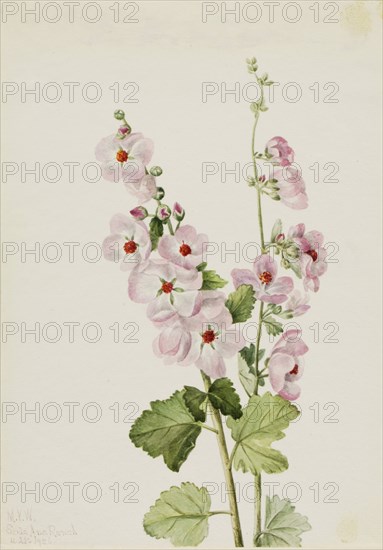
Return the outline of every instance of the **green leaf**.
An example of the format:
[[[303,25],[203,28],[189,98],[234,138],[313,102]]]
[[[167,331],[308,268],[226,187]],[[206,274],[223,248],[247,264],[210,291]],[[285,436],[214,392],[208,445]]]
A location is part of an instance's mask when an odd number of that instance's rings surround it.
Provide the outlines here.
[[[278,322],[275,318],[274,318],[270,316],[262,320],[268,334],[271,335],[276,336],[281,333],[283,332],[283,328],[282,324]]]
[[[270,240],[273,244],[275,241],[276,237],[282,233],[282,223],[281,219],[277,219],[274,224],[271,232],[271,236]]]
[[[204,271],[206,268],[208,264],[206,263],[208,262],[202,262],[196,266],[196,270],[199,271]]]
[[[264,356],[265,352],[265,349],[259,349],[258,352],[258,362],[260,362]]]
[[[208,395],[211,403],[215,409],[219,409],[223,415],[229,415],[236,419],[240,418],[243,414],[240,402],[240,398],[234,389],[232,381],[228,378],[221,378],[214,381],[209,390]]]
[[[202,542],[208,534],[208,519],[210,515],[211,498],[205,487],[199,488],[191,482],[182,483],[180,487],[173,486],[168,490],[161,493],[160,497],[145,515],[143,525],[147,534],[158,539],[162,538],[169,539],[174,546],[183,547],[196,546]]]
[[[228,295],[228,299],[226,302],[226,306],[229,310],[231,314],[233,319],[233,323],[245,322],[250,318],[256,299],[254,290],[252,286],[243,284],[239,286],[235,291]]]
[[[185,391],[183,397],[187,407],[197,421],[205,422],[206,418],[206,407],[208,396],[206,393],[201,391],[197,388],[189,386],[185,386]]]
[[[202,271],[203,279],[203,281],[202,286],[200,290],[213,290],[215,289],[224,287],[227,283],[227,281],[226,281],[219,276],[214,270],[210,270],[206,271]]]
[[[183,396],[184,392],[176,391],[169,399],[162,401],[154,401],[150,403],[152,410],[145,410],[132,426],[129,436],[136,447],[141,447],[153,458],[163,455],[164,462],[173,471],[178,472],[181,466],[185,461],[195,445],[196,440],[201,431],[201,427],[197,423],[185,404]]]
[[[288,461],[280,452],[270,447],[271,443],[284,437],[283,429],[287,428],[290,422],[299,416],[299,410],[293,405],[279,396],[272,396],[268,391],[262,396],[254,395],[250,398],[248,406],[244,410],[243,416],[238,421],[228,417],[227,425],[232,431],[232,436],[236,443],[233,453],[233,463],[235,468],[244,472],[250,471],[254,474],[259,473],[263,470],[267,473],[279,473],[288,468]]]
[[[258,546],[265,547],[301,547],[301,540],[300,535],[305,532],[310,530],[311,526],[308,522],[306,517],[296,512],[294,512],[295,508],[288,499],[280,499],[276,494],[271,500],[269,496],[266,496],[266,503],[265,526],[258,541]]]
[[[256,378],[254,368],[249,366],[246,359],[242,356],[242,349],[238,357],[238,367],[239,377],[240,381],[248,396],[251,397],[254,393],[256,385]]]
[[[246,361],[247,366],[251,367],[254,365],[255,361],[255,347],[253,343],[251,343],[249,347],[245,347],[241,349],[239,353],[240,353],[241,357]]]
[[[152,250],[156,249],[158,245],[158,242],[164,231],[163,224],[157,217],[153,217],[149,224],[149,232],[152,245]]]

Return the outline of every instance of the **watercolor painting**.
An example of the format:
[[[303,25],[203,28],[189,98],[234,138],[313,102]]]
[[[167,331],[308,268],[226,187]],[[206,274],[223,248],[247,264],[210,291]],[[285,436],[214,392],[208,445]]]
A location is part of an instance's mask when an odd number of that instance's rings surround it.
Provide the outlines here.
[[[273,84],[267,73],[259,73],[257,59],[246,59],[248,72],[254,77],[260,92],[258,101],[251,102],[252,132],[249,125],[249,146],[254,171],[247,181],[249,197],[257,206],[254,231],[258,228],[260,252],[251,268],[236,268],[231,271],[232,281],[226,281],[216,271],[209,268],[205,253],[209,238],[186,217],[187,206],[174,201],[175,188],[165,189],[157,183],[163,172],[159,166],[149,166],[153,155],[153,142],[138,132],[133,131],[123,110],[115,111],[114,116],[120,125],[116,133],[102,139],[96,147],[96,158],[101,164],[103,177],[109,181],[122,183],[133,198],[130,211],[115,214],[110,221],[110,234],[103,242],[103,256],[126,272],[129,299],[145,306],[148,319],[159,331],[153,343],[153,354],[166,365],[188,366],[195,368],[200,384],[178,388],[165,400],[153,399],[132,426],[129,435],[132,444],[154,458],[161,458],[164,464],[153,464],[153,468],[166,467],[176,473],[189,458],[203,429],[207,430],[216,441],[229,498],[227,509],[214,509],[207,489],[187,480],[162,492],[154,503],[148,503],[148,510],[143,519],[143,527],[148,536],[167,540],[174,546],[198,546],[207,536],[215,515],[223,514],[231,524],[233,543],[236,547],[301,547],[303,534],[311,528],[308,518],[285,497],[262,495],[262,473],[279,474],[289,467],[288,459],[278,449],[278,440],[284,438],[290,425],[301,414],[295,404],[304,388],[304,364],[308,351],[299,328],[284,330],[285,321],[310,313],[309,294],[319,292],[321,278],[327,268],[323,234],[316,229],[306,228],[297,216],[296,225],[285,227],[281,219],[263,220],[262,200],[278,201],[294,211],[308,208],[308,195],[300,172],[293,166],[295,153],[287,140],[279,136],[261,140],[257,134],[259,118],[268,111],[263,90]],[[255,486],[253,541],[245,541],[237,503],[235,477],[237,471],[248,474]],[[258,324],[256,342],[247,343],[243,327],[250,319]],[[249,399],[242,404],[237,388],[242,387]],[[126,280],[122,278],[121,287],[126,287]],[[275,338],[271,346],[268,337]]]

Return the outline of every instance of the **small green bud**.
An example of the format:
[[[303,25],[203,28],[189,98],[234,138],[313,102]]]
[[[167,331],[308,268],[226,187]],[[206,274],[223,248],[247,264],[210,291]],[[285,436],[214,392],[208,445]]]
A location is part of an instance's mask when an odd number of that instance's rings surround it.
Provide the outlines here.
[[[154,167],[150,168],[150,174],[153,176],[157,177],[162,175],[163,171],[161,167],[157,166],[152,166]]]
[[[114,118],[117,120],[123,120],[125,117],[125,113],[124,111],[119,109],[114,112]]]
[[[157,187],[157,191],[155,196],[154,197],[155,200],[163,200],[161,199],[165,196],[165,192],[163,188],[161,187]]]
[[[288,269],[290,267],[290,263],[287,259],[283,258],[281,261],[281,266],[285,268],[286,269]]]

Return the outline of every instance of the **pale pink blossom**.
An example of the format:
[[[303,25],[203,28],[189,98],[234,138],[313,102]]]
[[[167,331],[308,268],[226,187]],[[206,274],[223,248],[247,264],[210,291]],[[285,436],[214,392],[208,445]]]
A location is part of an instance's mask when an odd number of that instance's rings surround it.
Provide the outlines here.
[[[150,174],[142,177],[142,179],[135,181],[129,181],[125,183],[126,189],[141,202],[144,203],[150,200],[156,195],[157,191],[156,181],[154,177]]]
[[[167,235],[161,238],[158,248],[158,251],[161,256],[167,260],[188,270],[193,269],[202,262],[203,248],[204,243],[207,243],[208,239],[205,234],[198,234],[194,227],[190,225],[186,225],[179,228],[174,235]]]
[[[306,192],[305,184],[298,169],[292,166],[288,166],[281,170],[274,171],[273,178],[278,181],[275,185],[277,189],[277,193],[282,203],[293,209],[305,209],[308,205],[308,198]]]
[[[315,230],[305,233],[305,225],[301,223],[295,226],[291,227],[288,233],[288,237],[294,240],[299,247],[301,252],[299,260],[300,268],[303,279],[304,286],[306,290],[311,290],[315,292],[319,290],[320,284],[319,277],[325,273],[327,269],[326,256],[327,258],[327,252],[323,245],[324,243],[324,238],[323,234]]]
[[[225,359],[233,356],[244,347],[245,343],[238,325],[233,325],[231,315],[225,305],[226,298],[224,294],[216,291],[200,291],[202,299],[200,311],[195,315],[186,319],[180,317],[175,325],[165,328],[156,339],[153,344],[153,348],[156,355],[163,358],[166,364],[176,363],[185,366],[195,363],[197,367],[213,378],[223,377],[226,372]]]
[[[149,257],[151,250],[151,243],[148,231],[145,224],[132,218],[128,217],[123,214],[115,214],[111,220],[110,225],[111,234],[103,241],[102,247],[104,256],[107,260],[115,262],[120,262],[122,270],[131,270]]]
[[[290,293],[289,298],[285,305],[286,310],[290,311],[293,317],[296,317],[302,315],[311,308],[308,304],[309,298],[308,294],[300,292],[297,288]]]
[[[288,294],[293,290],[293,281],[290,276],[277,277],[278,268],[276,262],[267,254],[263,254],[255,259],[252,270],[246,269],[234,269],[231,273],[236,288],[243,284],[249,284],[253,286],[257,299],[267,303],[279,304],[288,300]]]
[[[278,164],[283,167],[291,165],[294,161],[294,153],[293,149],[289,146],[287,141],[283,137],[277,136],[267,142],[266,147],[266,154],[271,155],[270,162]]]
[[[149,163],[153,153],[153,143],[150,139],[144,138],[141,133],[134,133],[126,135],[122,139],[113,135],[103,138],[96,147],[95,154],[97,159],[101,164],[102,176],[109,181],[115,182],[122,181],[126,184],[133,182],[140,182],[145,175],[145,166]]]
[[[199,291],[202,284],[202,274],[196,271],[189,271],[174,265],[164,260],[149,260],[132,271],[129,280],[128,292],[131,299],[135,302],[148,304],[147,315],[157,325],[167,324],[177,320],[180,316],[189,317],[199,312],[201,305],[201,299]]]
[[[301,390],[296,381],[300,379],[303,374],[304,365],[302,356],[308,351],[308,347],[301,339],[301,331],[296,329],[292,329],[283,334],[273,347],[268,366],[269,377],[272,388],[283,398],[289,400],[296,400],[300,395]]]

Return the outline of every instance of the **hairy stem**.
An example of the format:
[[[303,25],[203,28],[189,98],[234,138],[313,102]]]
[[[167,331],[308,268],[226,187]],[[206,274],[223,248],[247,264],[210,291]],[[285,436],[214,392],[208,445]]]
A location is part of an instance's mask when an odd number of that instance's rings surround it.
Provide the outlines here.
[[[217,440],[222,463],[224,471],[225,479],[227,485],[232,528],[235,547],[244,547],[239,515],[234,480],[232,474],[230,461],[220,412],[209,403],[208,406],[212,415],[214,427],[217,431]],[[206,374],[201,371],[202,376],[206,392],[209,391],[211,384],[211,380]]]

